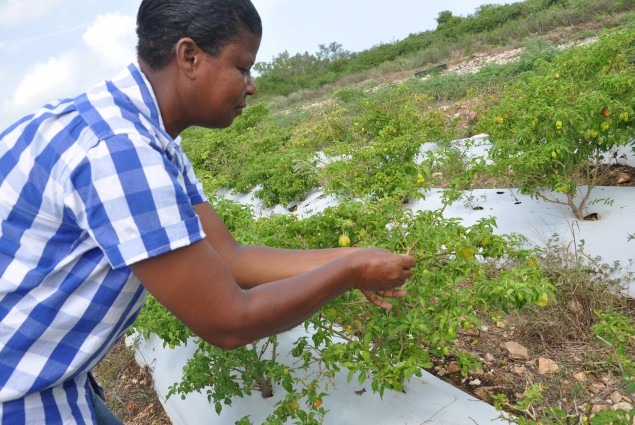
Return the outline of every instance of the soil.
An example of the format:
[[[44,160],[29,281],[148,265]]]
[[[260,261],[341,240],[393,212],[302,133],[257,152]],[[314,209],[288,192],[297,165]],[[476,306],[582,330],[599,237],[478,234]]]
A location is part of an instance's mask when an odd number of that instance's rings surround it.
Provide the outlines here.
[[[94,372],[96,378],[105,389],[107,398],[106,405],[127,425],[171,425],[171,421],[165,411],[159,399],[155,389],[151,371],[147,366],[140,366],[135,359],[133,350],[125,345],[123,338],[113,350],[98,366]]]
[[[599,174],[601,177],[596,185],[600,186],[610,186],[631,187],[635,186],[635,167],[620,163],[620,159],[616,158],[616,163],[612,164],[603,165],[601,170],[599,170]]]
[[[514,314],[497,323],[485,318],[481,328],[459,333],[455,347],[471,354],[483,364],[482,369],[464,376],[454,358],[435,359],[433,369],[429,371],[443,380],[483,401],[494,404],[496,396],[502,394],[509,402],[502,406],[503,410],[514,415],[533,419],[532,415],[539,417],[550,408],[559,408],[572,415],[576,412],[575,424],[580,418],[602,410],[614,408],[631,409],[635,404],[635,395],[627,392],[621,384],[616,370],[607,370],[593,367],[613,355],[608,348],[603,347],[590,337],[590,330],[562,339],[553,337],[553,330],[547,323],[542,329],[527,329],[527,322],[536,323],[536,317],[529,309],[520,314]],[[512,407],[524,398],[524,392],[533,385],[540,385],[544,399],[542,403],[524,411]],[[527,356],[515,358],[505,347],[510,343],[516,343],[527,349]],[[561,330],[563,322],[553,325]],[[537,307],[532,311],[540,316],[544,312],[536,312]]]

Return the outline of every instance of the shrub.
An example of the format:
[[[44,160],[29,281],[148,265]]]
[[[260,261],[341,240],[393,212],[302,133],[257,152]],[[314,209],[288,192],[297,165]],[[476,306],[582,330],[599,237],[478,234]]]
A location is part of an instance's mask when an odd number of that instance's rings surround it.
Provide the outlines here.
[[[614,33],[606,34],[595,44],[570,49],[560,54],[551,62],[545,62],[539,70],[525,75],[517,82],[510,83],[502,92],[499,102],[487,112],[485,119],[478,124],[477,130],[489,133],[492,144],[490,156],[497,164],[497,172],[510,172],[523,192],[551,201],[568,205],[577,218],[582,219],[591,192],[598,180],[600,166],[612,150],[621,146],[634,146],[635,66],[628,58],[635,48],[635,32]],[[565,199],[558,197],[557,193],[563,194]]]

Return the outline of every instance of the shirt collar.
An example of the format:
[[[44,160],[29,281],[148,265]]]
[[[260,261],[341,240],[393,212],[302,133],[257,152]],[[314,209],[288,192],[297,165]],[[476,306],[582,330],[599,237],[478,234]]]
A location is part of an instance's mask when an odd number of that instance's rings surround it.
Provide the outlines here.
[[[173,139],[166,131],[161,115],[158,102],[155,94],[149,81],[137,63],[130,63],[126,69],[112,80],[112,84],[123,94],[127,96],[137,110],[141,112],[150,122],[154,123],[157,130],[161,132],[164,137],[169,140],[173,140],[179,146],[181,140],[180,135]]]

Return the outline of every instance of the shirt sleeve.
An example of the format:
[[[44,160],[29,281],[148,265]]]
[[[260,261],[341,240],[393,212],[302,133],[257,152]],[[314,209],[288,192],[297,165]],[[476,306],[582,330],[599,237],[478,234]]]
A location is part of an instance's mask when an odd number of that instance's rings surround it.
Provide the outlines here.
[[[124,136],[118,135],[99,142],[88,151],[83,161],[72,171],[65,199],[66,207],[73,213],[76,223],[92,237],[103,252],[112,267],[116,269],[193,243],[205,237],[200,221],[192,206],[205,200],[201,185],[195,176],[190,162],[180,149],[178,157],[169,158],[164,151],[141,136],[130,135]]]

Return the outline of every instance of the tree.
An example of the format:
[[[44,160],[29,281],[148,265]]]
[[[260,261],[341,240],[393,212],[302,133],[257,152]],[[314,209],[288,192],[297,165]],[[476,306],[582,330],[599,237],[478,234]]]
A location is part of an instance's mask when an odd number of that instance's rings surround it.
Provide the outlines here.
[[[453,15],[451,11],[445,10],[440,12],[439,12],[438,16],[436,19],[438,26],[442,26],[447,24],[451,22],[455,17]]]

